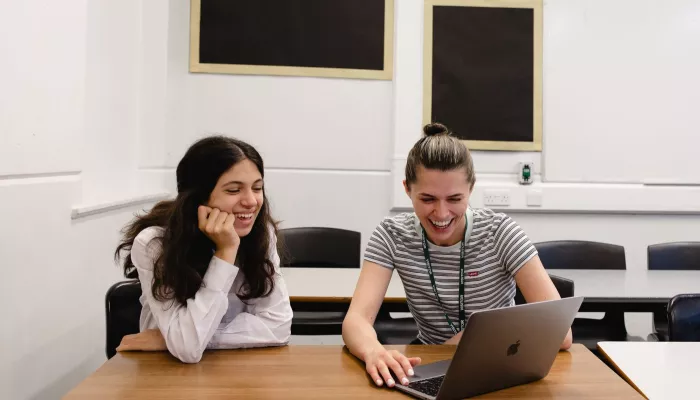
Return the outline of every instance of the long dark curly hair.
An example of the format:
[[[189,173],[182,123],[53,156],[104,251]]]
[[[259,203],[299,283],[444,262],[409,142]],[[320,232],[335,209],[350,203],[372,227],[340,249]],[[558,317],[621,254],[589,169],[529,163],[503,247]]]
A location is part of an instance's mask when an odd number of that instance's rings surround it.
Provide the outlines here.
[[[162,250],[154,264],[154,278],[151,289],[155,299],[162,301],[174,299],[183,304],[195,295],[202,285],[203,278],[215,250],[215,244],[198,229],[198,206],[207,202],[221,175],[242,160],[249,160],[255,164],[260,174],[264,177],[263,160],[254,147],[242,141],[222,136],[211,136],[199,140],[190,147],[178,165],[176,172],[178,193],[176,199],[158,202],[147,214],[139,215],[122,230],[123,237],[115,252],[115,259],[118,263],[124,252],[123,267],[125,278],[139,278],[131,257],[131,249],[137,235],[144,229],[154,226],[163,227],[163,235],[153,240],[160,240]],[[273,235],[277,235],[277,224],[270,215],[269,204],[263,188],[263,204],[249,234],[241,238],[236,263],[246,280],[237,296],[243,300],[265,297],[274,290],[274,266],[269,257],[269,250]]]

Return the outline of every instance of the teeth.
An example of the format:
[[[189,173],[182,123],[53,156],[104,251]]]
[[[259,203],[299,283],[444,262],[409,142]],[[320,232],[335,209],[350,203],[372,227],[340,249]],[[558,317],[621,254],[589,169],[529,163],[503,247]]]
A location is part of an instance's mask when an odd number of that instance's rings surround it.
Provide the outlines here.
[[[444,221],[436,221],[430,220],[433,225],[440,227],[444,227],[448,225],[452,220],[451,218],[450,220]]]
[[[249,214],[235,214],[236,218],[246,219],[251,218],[252,218],[253,214],[251,213],[247,213]]]

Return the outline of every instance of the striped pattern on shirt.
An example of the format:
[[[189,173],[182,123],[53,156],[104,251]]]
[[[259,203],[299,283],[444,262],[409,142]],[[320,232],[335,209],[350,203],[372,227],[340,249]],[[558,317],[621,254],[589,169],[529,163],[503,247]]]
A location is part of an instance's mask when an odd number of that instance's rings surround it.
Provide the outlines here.
[[[485,309],[513,306],[516,287],[514,277],[517,271],[528,261],[536,255],[537,251],[520,227],[507,215],[487,209],[473,209],[472,231],[465,248],[465,287],[464,306],[467,319],[472,312]],[[383,220],[373,232],[364,255],[364,259],[387,268],[396,269],[403,283],[409,308],[416,321],[419,331],[418,339],[427,344],[440,344],[454,335],[434,294],[426,267],[417,217],[414,213],[404,213]],[[440,299],[452,323],[459,328],[459,308],[458,303],[459,283],[460,243],[450,246],[442,247],[429,243],[431,262]]]

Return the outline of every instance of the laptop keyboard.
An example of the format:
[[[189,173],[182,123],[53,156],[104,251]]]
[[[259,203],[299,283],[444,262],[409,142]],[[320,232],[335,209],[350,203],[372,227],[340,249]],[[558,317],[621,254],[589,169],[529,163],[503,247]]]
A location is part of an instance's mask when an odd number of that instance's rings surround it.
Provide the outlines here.
[[[414,382],[410,382],[408,386],[410,388],[420,392],[432,396],[437,396],[439,390],[442,383],[444,379],[444,375]]]

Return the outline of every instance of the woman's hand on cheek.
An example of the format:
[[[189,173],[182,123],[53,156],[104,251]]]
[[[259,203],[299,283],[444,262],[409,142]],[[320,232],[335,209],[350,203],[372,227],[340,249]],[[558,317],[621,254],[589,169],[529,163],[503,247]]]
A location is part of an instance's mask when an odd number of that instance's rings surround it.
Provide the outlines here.
[[[234,227],[235,215],[224,212],[218,209],[202,205],[198,209],[198,215],[199,229],[216,244],[216,251],[215,256],[227,262],[233,264],[240,244],[240,239],[236,232]]]

